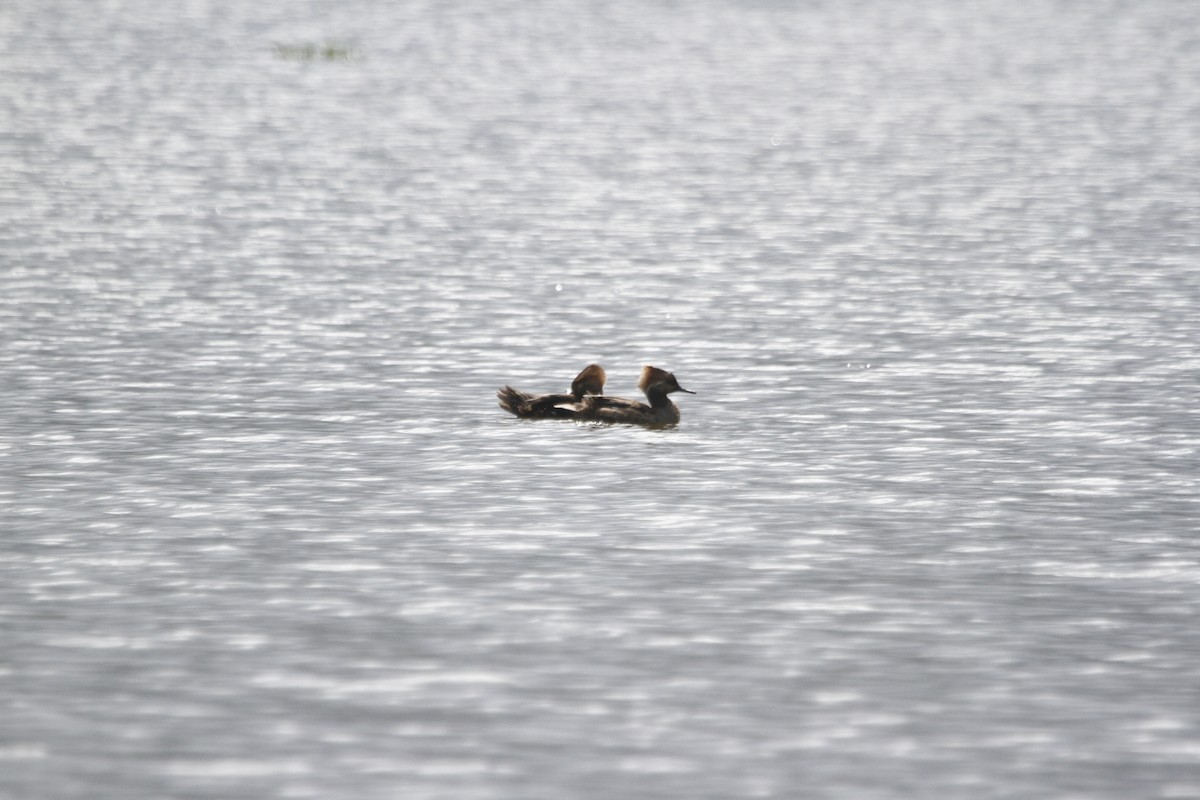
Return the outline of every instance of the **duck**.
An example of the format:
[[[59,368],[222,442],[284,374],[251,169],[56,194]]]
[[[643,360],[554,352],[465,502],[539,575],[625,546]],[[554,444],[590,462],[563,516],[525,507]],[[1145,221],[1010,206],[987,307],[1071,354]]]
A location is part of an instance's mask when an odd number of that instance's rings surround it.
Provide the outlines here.
[[[649,404],[634,400],[604,396],[599,393],[582,398],[574,415],[579,419],[609,423],[623,423],[647,426],[671,426],[679,423],[681,416],[680,409],[667,396],[673,392],[695,393],[682,387],[671,372],[652,366],[643,366],[637,387],[646,394]]]
[[[580,404],[588,395],[601,395],[606,381],[606,371],[599,364],[589,364],[572,381],[569,394],[555,394],[535,395],[515,389],[507,385],[497,391],[500,407],[521,418],[540,419],[564,419],[579,418]]]

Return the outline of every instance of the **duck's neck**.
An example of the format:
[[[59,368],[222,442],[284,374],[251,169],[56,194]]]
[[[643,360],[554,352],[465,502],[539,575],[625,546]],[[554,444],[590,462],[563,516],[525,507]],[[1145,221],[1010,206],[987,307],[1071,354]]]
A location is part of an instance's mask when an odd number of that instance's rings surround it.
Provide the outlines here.
[[[666,392],[657,386],[652,386],[644,391],[652,408],[666,408],[673,405]]]

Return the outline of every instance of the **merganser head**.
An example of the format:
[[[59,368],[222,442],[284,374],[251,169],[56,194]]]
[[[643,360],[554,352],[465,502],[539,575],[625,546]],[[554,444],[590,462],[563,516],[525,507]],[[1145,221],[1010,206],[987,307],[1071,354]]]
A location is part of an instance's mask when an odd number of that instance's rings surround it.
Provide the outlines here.
[[[582,397],[587,394],[598,395],[602,394],[604,385],[606,381],[606,374],[603,368],[597,364],[591,364],[583,369],[576,377],[571,384],[571,394],[578,398]]]
[[[652,389],[667,394],[677,391],[693,394],[695,393],[680,386],[673,373],[651,366],[644,366],[642,370],[638,385],[639,389],[645,393],[649,393]]]

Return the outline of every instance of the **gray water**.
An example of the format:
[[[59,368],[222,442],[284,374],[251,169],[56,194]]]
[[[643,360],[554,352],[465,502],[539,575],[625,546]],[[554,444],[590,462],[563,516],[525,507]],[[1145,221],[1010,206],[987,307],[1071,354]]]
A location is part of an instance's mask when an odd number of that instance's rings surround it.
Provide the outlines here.
[[[0,21],[0,797],[479,800],[814,798],[1200,798],[1200,417],[1200,14],[1189,0],[826,2],[213,2],[6,0]],[[611,393],[630,396],[643,363],[672,369],[687,388],[681,425],[668,431],[515,420],[494,405],[498,385],[558,392],[589,361],[608,368]]]

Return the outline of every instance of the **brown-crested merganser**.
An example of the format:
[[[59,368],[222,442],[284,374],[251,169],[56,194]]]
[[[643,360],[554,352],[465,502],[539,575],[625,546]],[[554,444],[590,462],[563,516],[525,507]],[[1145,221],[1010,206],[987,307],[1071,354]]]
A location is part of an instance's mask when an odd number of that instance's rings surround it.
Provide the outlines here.
[[[680,420],[680,409],[669,399],[668,394],[679,391],[691,394],[695,393],[680,386],[674,375],[668,371],[651,366],[644,366],[637,386],[646,394],[649,405],[638,401],[597,395],[584,397],[580,403],[577,418],[585,420],[613,423],[624,423],[651,426],[668,426],[677,424]]]
[[[552,418],[562,419],[579,418],[579,403],[588,395],[600,395],[607,377],[604,370],[599,364],[591,364],[584,368],[572,382],[569,394],[556,394],[534,395],[506,386],[496,392],[500,406],[518,417],[535,419]]]

